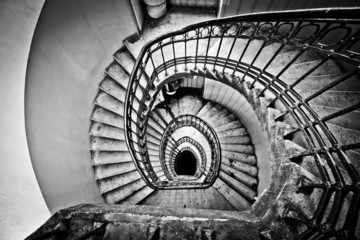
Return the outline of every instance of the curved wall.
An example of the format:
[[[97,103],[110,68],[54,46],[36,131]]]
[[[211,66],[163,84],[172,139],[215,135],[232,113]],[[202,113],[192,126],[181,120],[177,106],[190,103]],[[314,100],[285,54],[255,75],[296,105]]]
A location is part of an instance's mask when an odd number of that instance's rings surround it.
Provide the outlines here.
[[[51,212],[62,208],[81,203],[96,203],[103,202],[96,183],[90,161],[89,142],[88,132],[90,123],[89,118],[93,106],[92,101],[97,93],[97,85],[104,75],[104,69],[112,62],[112,54],[122,46],[122,40],[138,30],[128,1],[109,0],[105,1],[91,0],[79,0],[75,1],[67,0],[48,0],[45,4],[35,32],[30,54],[26,85],[26,127],[31,158],[38,181],[46,202]]]
[[[0,110],[0,160],[1,164],[0,171],[0,239],[12,240],[23,239],[45,222],[50,215],[39,188],[34,173],[29,154],[25,131],[24,108],[24,93],[27,62],[29,54],[30,46],[34,31],[44,0],[0,0],[0,95],[1,99]]]

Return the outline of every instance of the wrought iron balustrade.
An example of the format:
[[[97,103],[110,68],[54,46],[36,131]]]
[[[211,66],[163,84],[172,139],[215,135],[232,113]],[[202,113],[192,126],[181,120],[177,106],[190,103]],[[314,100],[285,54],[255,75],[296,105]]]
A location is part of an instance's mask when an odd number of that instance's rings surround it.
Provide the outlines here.
[[[311,100],[341,84],[345,84],[353,78],[358,80],[360,67],[360,8],[340,8],[338,9],[319,9],[251,14],[202,22],[159,37],[148,43],[143,47],[132,73],[128,87],[125,106],[125,128],[127,145],[138,169],[149,186],[157,189],[161,184],[150,164],[146,144],[146,132],[148,117],[160,90],[165,84],[184,75],[196,75],[202,71],[214,76],[219,81],[232,78],[234,83],[241,84],[245,81],[249,81],[249,88],[258,88],[258,98],[269,94],[273,97],[268,107],[280,104],[285,109],[279,118],[290,117],[294,120],[296,127],[289,135],[301,132],[305,139],[306,150],[290,158],[295,159],[311,155],[319,171],[322,184],[303,184],[302,188],[322,188],[321,198],[312,219],[307,219],[308,228],[300,235],[300,239],[329,237],[354,236],[360,205],[360,176],[345,151],[360,149],[360,142],[342,143],[336,138],[327,125],[332,120],[360,109],[360,101],[344,106],[328,115],[322,116],[309,105]],[[347,72],[340,77],[308,96],[297,90],[297,86],[303,83],[305,79],[330,62],[334,62]],[[284,73],[307,53],[314,53],[321,57],[321,61],[310,67],[300,76],[290,82],[284,78]],[[272,62],[287,48],[298,49],[297,53],[275,74],[271,74],[268,70]],[[344,224],[340,229],[335,229],[344,199],[350,192],[351,196]],[[276,50],[262,65],[256,64],[269,44],[276,44]],[[244,57],[255,40],[261,43],[250,62],[245,61]],[[233,51],[240,42],[242,44],[241,51]],[[227,43],[228,51],[224,52],[222,47]],[[330,214],[325,214],[326,209],[330,209]],[[136,107],[135,101],[141,103]]]

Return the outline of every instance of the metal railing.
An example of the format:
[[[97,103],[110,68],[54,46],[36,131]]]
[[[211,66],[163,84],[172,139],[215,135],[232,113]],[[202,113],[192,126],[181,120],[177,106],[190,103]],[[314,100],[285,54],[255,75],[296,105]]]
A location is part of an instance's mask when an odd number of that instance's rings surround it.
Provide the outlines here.
[[[196,158],[197,164],[196,163],[197,170],[195,174],[194,175],[195,179],[196,179],[200,178],[204,173],[206,176],[205,169],[207,162],[206,152],[205,151],[201,144],[190,137],[183,137],[178,140],[175,143],[171,148],[170,153],[168,157],[168,161],[167,162],[166,157],[159,159],[165,159],[163,160],[162,161],[162,165],[163,169],[169,169],[170,167],[170,170],[167,177],[168,179],[172,179],[177,176],[175,169],[175,160],[179,154],[187,149],[192,152],[194,157]],[[184,147],[180,146],[184,144],[185,143],[189,144],[189,146]],[[165,165],[168,164],[168,166]]]
[[[212,185],[215,180],[218,173],[221,162],[221,151],[220,142],[213,128],[201,119],[192,115],[182,115],[170,121],[164,132],[162,138],[160,145],[160,159],[163,170],[169,181],[165,183],[161,183],[157,186],[159,189],[170,188],[190,188],[206,188]],[[199,150],[201,157],[201,168],[199,172],[201,174],[193,181],[187,181],[181,182],[173,181],[173,174],[171,174],[171,164],[170,162],[174,152],[170,151],[169,158],[169,162],[167,161],[166,154],[166,150],[168,146],[169,140],[175,131],[184,127],[191,127],[195,129],[197,133],[201,134],[206,141],[210,149],[208,160],[204,151],[198,142],[188,137],[181,138],[171,147],[174,151],[178,145],[186,141]]]
[[[258,98],[269,94],[273,96],[268,107],[281,105],[283,112],[278,118],[292,118],[294,129],[286,137],[300,133],[303,138],[305,151],[291,157],[292,161],[307,156],[312,156],[320,174],[321,184],[303,183],[300,188],[318,188],[322,190],[321,198],[311,219],[303,219],[308,227],[299,237],[299,239],[318,239],[326,237],[354,237],[360,205],[360,177],[346,151],[360,149],[360,142],[343,142],[328,126],[335,118],[346,117],[360,108],[360,101],[336,108],[333,112],[323,115],[310,104],[312,100],[334,88],[354,81],[359,85],[358,75],[360,68],[360,8],[340,8],[338,9],[320,9],[252,14],[213,20],[189,26],[181,30],[166,34],[146,44],[138,57],[129,82],[125,106],[125,124],[126,140],[132,157],[139,171],[149,186],[155,187],[160,184],[149,162],[146,144],[146,130],[148,117],[158,93],[165,84],[177,79],[182,74],[196,75],[200,73],[215,77],[219,81],[231,81],[235,85],[241,85],[244,81],[249,82],[248,87],[258,89]],[[334,63],[344,72],[338,78],[307,95],[297,88],[326,65]],[[307,54],[316,54],[320,60],[315,62],[294,79],[287,79],[285,73],[290,70]],[[288,49],[298,50],[275,74],[269,71],[272,63]],[[341,227],[336,227],[338,215],[346,210],[346,218]],[[275,49],[271,56],[263,60],[262,55],[272,43]],[[246,57],[254,43],[259,43],[250,61]],[[349,202],[347,209],[343,204],[346,196]],[[331,214],[324,214],[328,208]]]

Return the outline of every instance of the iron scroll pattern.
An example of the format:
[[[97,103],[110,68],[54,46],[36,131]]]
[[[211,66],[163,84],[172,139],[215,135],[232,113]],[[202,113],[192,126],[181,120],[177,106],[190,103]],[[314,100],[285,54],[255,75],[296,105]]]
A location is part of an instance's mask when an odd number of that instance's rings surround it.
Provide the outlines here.
[[[360,142],[342,143],[334,137],[327,125],[329,121],[360,109],[360,102],[352,104],[325,116],[321,116],[310,106],[309,102],[320,95],[354,77],[358,77],[360,69],[360,8],[338,8],[336,9],[317,9],[251,14],[213,20],[191,25],[183,29],[160,36],[144,46],[137,60],[129,82],[125,105],[125,119],[126,141],[135,164],[148,185],[154,188],[159,182],[151,170],[144,144],[146,140],[145,132],[150,110],[162,85],[174,74],[189,73],[196,75],[198,71],[207,71],[221,79],[232,78],[239,86],[248,78],[254,79],[248,87],[260,86],[259,97],[271,92],[275,97],[268,105],[268,107],[280,102],[286,109],[278,118],[291,116],[297,127],[287,134],[303,133],[306,143],[306,151],[293,154],[289,159],[294,160],[307,156],[312,156],[320,174],[321,185],[305,182],[299,185],[301,189],[322,189],[322,195],[312,219],[302,219],[309,227],[297,238],[302,239],[329,237],[338,237],[349,238],[355,236],[356,226],[360,204],[360,177],[345,151],[360,149]],[[305,95],[295,89],[310,75],[330,61],[334,61],[347,68],[348,72],[310,95]],[[322,57],[319,62],[290,83],[284,79],[284,73],[306,53],[316,53]],[[267,70],[271,64],[282,51],[289,47],[300,49],[277,74],[273,75]],[[332,216],[338,216],[341,212],[344,196],[351,194],[349,206],[343,226],[340,230],[334,230],[337,222],[335,217],[325,217],[325,210],[329,208]],[[277,50],[261,67],[255,64],[265,47],[272,43],[277,43]],[[253,40],[260,40],[262,43],[251,62],[244,61],[244,57]],[[234,47],[238,39],[245,40],[242,51],[236,59],[232,58]],[[230,49],[225,56],[221,50],[223,42],[232,41]],[[139,80],[146,76],[147,82],[145,86],[141,85]],[[209,51],[216,42],[218,49],[214,52]],[[339,166],[343,168],[345,172],[339,171]],[[323,160],[328,167],[323,167]]]

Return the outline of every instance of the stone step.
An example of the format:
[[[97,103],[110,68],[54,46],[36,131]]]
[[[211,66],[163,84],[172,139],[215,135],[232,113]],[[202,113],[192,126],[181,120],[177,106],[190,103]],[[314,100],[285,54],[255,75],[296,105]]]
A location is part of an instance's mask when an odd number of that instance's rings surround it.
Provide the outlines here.
[[[329,123],[326,124],[333,136],[337,139],[340,144],[345,145],[349,144],[358,143],[360,142],[360,131],[358,131],[351,129],[339,126],[340,125],[336,125],[329,122]]]
[[[120,140],[125,140],[124,130],[119,128],[114,127],[101,123],[93,121],[92,120],[89,132],[89,135],[94,136],[108,138]]]
[[[142,48],[146,43],[143,37],[138,35],[139,34],[133,34],[125,39],[123,42],[129,52],[130,52],[134,59],[137,59],[139,55]]]
[[[221,110],[223,108],[218,104],[216,104],[211,108],[202,116],[200,117],[207,122],[212,123],[212,118],[216,116]]]
[[[107,74],[121,86],[125,89],[127,89],[129,81],[130,75],[119,65],[117,61],[115,61],[111,64],[110,64],[106,71]]]
[[[113,204],[117,203],[131,195],[136,191],[140,189],[146,185],[146,184],[143,179],[139,179],[135,181],[123,186],[113,190],[113,191],[105,193],[104,196],[107,202],[108,203]]]
[[[324,73],[321,75],[312,76],[312,75],[308,76],[299,83],[293,88],[297,91],[302,90],[315,90],[313,91],[319,90],[328,85],[345,76],[347,74],[330,74]],[[360,91],[360,84],[358,84],[358,80],[356,76],[352,76],[341,83],[331,88],[331,90],[336,91]]]
[[[197,88],[203,88],[204,86],[204,77],[200,76],[194,76],[194,78],[184,78],[180,83],[180,87]]]
[[[229,210],[234,210],[231,204],[213,187],[210,187],[206,189],[187,189],[165,190],[159,190],[155,191],[141,202],[142,205],[147,205],[168,207],[179,208],[185,208],[206,209]]]
[[[119,115],[100,107],[94,107],[93,113],[91,115],[90,119],[94,121],[102,123],[115,127],[119,128],[123,128],[124,126],[124,121],[123,117]]]
[[[132,162],[132,159],[129,152],[127,151],[122,151],[124,152],[119,151],[115,152],[111,151],[91,151],[91,153],[92,165],[95,166],[102,165],[119,163],[130,162]]]
[[[147,141],[155,144],[160,145],[161,142],[162,141],[157,138],[149,134],[147,134],[146,137]]]
[[[161,133],[153,128],[152,126],[148,125],[146,131],[148,135],[151,135],[156,138],[160,140],[161,140],[162,136],[162,133]]]
[[[247,145],[229,144],[221,144],[222,151],[223,150],[231,152],[237,152],[247,154],[253,154],[255,153],[254,148],[252,145]]]
[[[245,128],[241,127],[242,128],[239,128],[218,132],[218,137],[220,138],[225,137],[240,136],[244,136],[248,134]]]
[[[249,209],[251,207],[251,203],[241,195],[234,190],[224,182],[221,178],[216,178],[218,179],[214,182],[213,187],[226,198],[228,202],[229,201],[233,207],[239,211],[241,211]]]
[[[281,68],[285,67],[300,51],[299,49],[295,49],[295,50],[285,52],[281,51],[277,57],[275,57],[275,58],[269,66],[268,69]],[[278,48],[279,47],[271,48],[275,45],[279,46],[279,43],[275,43],[267,47],[265,47],[264,51],[259,55],[258,59],[255,63],[254,65],[260,67],[261,67],[268,63],[268,62]],[[306,50],[300,55],[294,63],[296,64],[311,61],[317,60],[321,58],[321,56],[317,53],[313,51],[308,51]]]
[[[220,133],[221,132],[225,132],[230,130],[237,129],[242,127],[242,125],[240,121],[236,119],[235,115],[231,114],[226,117],[230,120],[230,122],[220,125],[214,128],[216,132]]]
[[[95,98],[94,103],[94,104],[113,112],[121,116],[125,115],[124,114],[124,103],[120,101],[106,93],[101,91],[100,90]]]
[[[237,136],[233,137],[225,137],[219,138],[221,145],[225,144],[229,144],[246,145],[251,144],[251,140],[249,136]]]
[[[340,108],[344,108],[352,106],[360,102],[360,91],[335,91],[329,90],[314,98],[308,102],[311,105],[319,105],[327,107]],[[316,90],[301,90],[297,92],[299,93],[299,95],[304,99],[313,94],[317,92]],[[360,111],[359,109],[356,111]]]
[[[225,108],[223,108],[218,114],[214,115],[212,119],[211,120],[211,125],[215,130],[218,127],[233,121],[233,120],[235,116],[233,114],[229,114],[229,111]]]
[[[257,39],[250,40],[250,42],[248,45],[247,49],[245,49],[246,46],[248,42],[248,39],[237,38],[230,56],[230,59],[239,60],[242,55],[250,55],[253,53],[258,51],[263,42],[263,40],[255,40]],[[232,46],[230,45],[229,47],[228,45],[228,49]],[[246,51],[243,53],[244,49]],[[226,50],[224,51],[229,51],[227,50]]]
[[[337,125],[341,127],[351,129],[356,131],[360,131],[360,126],[359,122],[360,116],[360,112],[358,111],[354,111],[337,117],[326,121],[326,123],[330,123],[334,125]],[[327,106],[315,105],[313,104],[311,107],[319,116],[321,118],[325,117],[341,110],[343,110],[341,108],[325,107]]]
[[[170,114],[168,113],[163,109],[158,109],[158,108],[156,109],[161,116],[166,122],[167,124],[171,122],[172,120],[172,118]]]
[[[256,157],[253,155],[245,154],[236,152],[222,151],[222,156],[227,158],[233,160],[246,164],[251,165],[256,165]]]
[[[114,57],[118,64],[124,69],[126,73],[130,76],[134,67],[136,61],[129,51],[125,48],[121,48],[121,49],[117,51],[114,55]],[[148,83],[146,78],[143,73],[140,79],[140,84],[143,89],[146,89],[146,87]]]
[[[99,85],[99,88],[103,91],[122,102],[123,103],[125,102],[126,88],[122,86],[116,81],[113,79],[109,77],[105,77],[101,82]]]
[[[313,60],[315,61],[311,61],[302,63],[294,64],[287,69],[280,77],[287,85],[291,84],[294,82],[306,72],[321,62],[321,60]],[[322,65],[315,70],[309,75],[313,76],[317,76],[327,74],[325,75],[334,74],[340,74],[341,72],[337,66],[333,61],[328,60]],[[268,72],[274,75],[276,75],[284,68],[280,67],[278,68],[272,68],[268,70]]]
[[[215,103],[211,102],[210,100],[209,102],[207,102],[201,110],[197,113],[197,117],[203,118],[201,117],[208,112],[214,105],[215,107]]]
[[[179,111],[178,112],[179,115],[184,115],[186,114],[195,115],[202,109],[204,105],[203,100],[199,97],[195,95],[187,95],[180,97],[178,100]]]
[[[160,134],[162,135],[164,131],[164,127],[159,124],[158,121],[154,120],[151,116],[148,119],[148,125],[150,126]]]
[[[241,195],[250,202],[251,202],[255,201],[256,193],[255,191],[245,185],[241,183],[236,179],[233,178],[226,173],[221,171],[219,173],[219,178],[224,182],[230,187],[234,190]]]
[[[225,165],[231,168],[244,173],[248,175],[253,177],[257,177],[258,175],[258,170],[256,166],[249,165],[241,162],[230,159],[223,157],[222,160],[222,165]]]
[[[112,139],[100,137],[91,137],[91,150],[111,151],[127,151],[127,146],[125,141],[121,140]]]
[[[229,176],[236,180],[245,185],[251,189],[256,189],[258,183],[257,179],[246,174],[245,174],[242,172],[227,166],[228,165],[222,164],[221,165],[221,171],[225,173]]]
[[[149,149],[158,150],[159,150],[159,145],[157,144],[155,144],[149,141],[147,142],[147,146]]]
[[[114,176],[113,176],[106,178],[101,179],[99,182],[100,193],[103,194],[125,185],[136,180],[140,179],[141,177],[137,170],[132,170],[134,171],[127,172]]]
[[[152,110],[150,114],[151,118],[159,124],[164,130],[167,126],[167,123],[160,114],[157,110],[158,109],[153,109],[155,110]]]
[[[124,173],[129,172],[136,170],[136,168],[133,162],[127,162],[123,163],[111,164],[95,166],[95,176],[97,180],[98,180],[114,176],[119,175]]]
[[[135,205],[142,201],[144,199],[152,193],[155,190],[147,186],[144,186],[144,187],[133,193],[133,194],[119,202],[119,204],[131,205]]]

